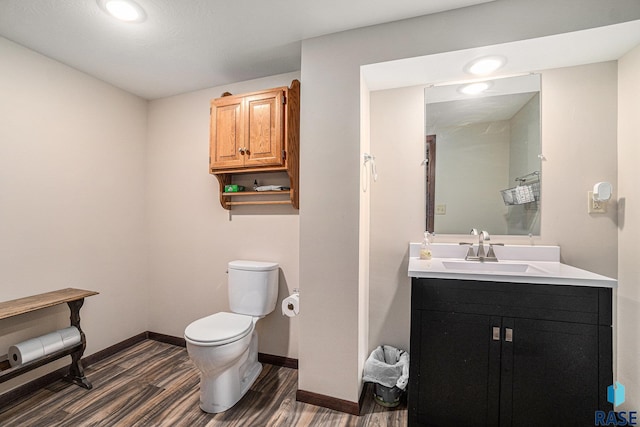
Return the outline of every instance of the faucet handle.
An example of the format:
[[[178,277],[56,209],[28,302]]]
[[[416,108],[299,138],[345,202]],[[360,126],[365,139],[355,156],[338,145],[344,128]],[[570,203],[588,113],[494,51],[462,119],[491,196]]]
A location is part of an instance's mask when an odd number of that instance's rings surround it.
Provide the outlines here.
[[[487,260],[496,260],[497,262],[497,258],[494,251],[493,246],[494,245],[490,245],[490,247],[486,256]]]
[[[470,245],[467,253],[466,258],[472,258],[476,257],[476,254],[474,252],[473,245]]]
[[[493,248],[495,246],[504,246],[504,243],[491,243],[490,246],[489,250],[486,257],[489,261],[498,261]]]
[[[460,241],[459,245],[468,245],[469,247],[465,259],[468,260],[471,258],[475,258],[476,256],[476,255],[473,248],[473,243],[461,242]]]

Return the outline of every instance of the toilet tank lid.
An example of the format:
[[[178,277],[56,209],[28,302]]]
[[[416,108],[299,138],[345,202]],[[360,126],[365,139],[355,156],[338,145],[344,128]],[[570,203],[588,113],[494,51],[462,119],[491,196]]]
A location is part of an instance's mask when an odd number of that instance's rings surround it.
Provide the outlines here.
[[[277,269],[280,264],[273,262],[251,261],[245,260],[237,260],[229,262],[228,267],[230,269],[240,270],[257,271],[268,271]]]

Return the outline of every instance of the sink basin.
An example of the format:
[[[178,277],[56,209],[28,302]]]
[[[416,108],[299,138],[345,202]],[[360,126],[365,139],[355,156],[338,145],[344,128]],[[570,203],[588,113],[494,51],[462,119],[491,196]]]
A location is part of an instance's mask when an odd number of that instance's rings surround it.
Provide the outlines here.
[[[453,270],[473,272],[474,271],[486,273],[487,272],[503,272],[536,273],[544,273],[544,271],[527,263],[511,263],[489,262],[461,261],[443,261],[442,264],[448,270]]]

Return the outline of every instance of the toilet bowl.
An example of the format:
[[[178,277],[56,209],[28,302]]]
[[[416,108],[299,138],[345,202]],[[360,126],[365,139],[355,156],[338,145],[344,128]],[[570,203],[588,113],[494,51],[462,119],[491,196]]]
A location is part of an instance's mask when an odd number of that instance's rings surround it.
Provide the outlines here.
[[[258,339],[255,330],[255,319],[249,316],[221,312],[204,318],[190,324],[185,331],[185,338],[187,345],[187,350],[193,362],[200,371],[201,382],[200,389],[200,408],[204,411],[210,413],[217,413],[225,411],[235,405],[248,390],[262,370],[262,366],[257,360]]]
[[[225,411],[235,405],[249,389],[261,372],[262,366],[258,361],[258,337],[254,327],[258,320],[274,310],[277,297],[278,264],[249,261],[234,261],[229,263],[229,302],[233,313],[221,312],[196,320],[187,326],[184,333],[188,353],[194,364],[200,370],[200,408],[207,413],[217,413]]]

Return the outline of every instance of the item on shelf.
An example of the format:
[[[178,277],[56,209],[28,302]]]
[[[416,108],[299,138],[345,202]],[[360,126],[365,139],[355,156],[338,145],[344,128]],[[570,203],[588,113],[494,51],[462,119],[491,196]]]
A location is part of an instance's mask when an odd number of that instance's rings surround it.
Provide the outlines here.
[[[254,190],[259,192],[266,191],[287,191],[291,189],[288,187],[276,185],[263,185],[265,186],[260,186],[254,187]]]
[[[234,192],[239,192],[244,191],[245,187],[240,185],[230,184],[232,185],[225,185],[224,190],[225,193]]]

